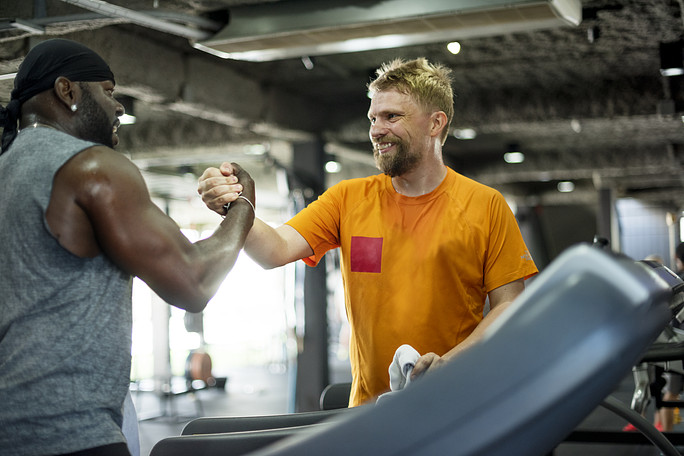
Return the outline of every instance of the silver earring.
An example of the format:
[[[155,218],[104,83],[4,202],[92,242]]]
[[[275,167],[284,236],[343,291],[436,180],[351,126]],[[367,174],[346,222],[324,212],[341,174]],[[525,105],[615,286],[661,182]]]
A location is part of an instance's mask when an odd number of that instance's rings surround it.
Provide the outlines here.
[[[76,104],[72,104],[71,106],[71,110],[72,112],[76,112],[77,110],[77,106]]]

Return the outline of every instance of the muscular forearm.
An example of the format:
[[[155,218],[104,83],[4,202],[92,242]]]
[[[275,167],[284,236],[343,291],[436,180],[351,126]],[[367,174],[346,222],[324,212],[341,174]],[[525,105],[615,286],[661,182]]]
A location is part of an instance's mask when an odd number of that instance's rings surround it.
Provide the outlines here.
[[[238,200],[232,203],[224,219],[218,228],[211,237],[207,241],[211,244],[202,244],[202,240],[197,245],[201,250],[206,259],[209,264],[216,266],[216,269],[228,272],[232,267],[245,243],[249,233],[253,226],[255,219],[254,211],[247,201]],[[218,271],[217,276],[222,275]]]
[[[254,220],[254,212],[247,202],[234,202],[227,213],[226,217],[211,237],[194,244],[195,252],[193,256],[196,266],[192,269],[198,273],[196,277],[196,289],[198,295],[182,307],[191,312],[201,311],[209,300],[213,297],[223,281],[234,265],[240,251],[243,247]]]

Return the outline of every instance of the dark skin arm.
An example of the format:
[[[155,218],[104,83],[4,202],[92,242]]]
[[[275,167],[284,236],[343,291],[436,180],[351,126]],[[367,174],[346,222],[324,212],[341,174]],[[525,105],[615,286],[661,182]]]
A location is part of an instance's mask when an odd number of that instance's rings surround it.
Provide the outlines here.
[[[211,237],[191,244],[171,219],[152,202],[145,183],[137,167],[124,156],[104,146],[97,146],[77,154],[64,165],[55,176],[52,194],[46,214],[48,224],[53,234],[63,247],[79,257],[93,257],[99,254],[105,254],[124,271],[145,281],[159,296],[172,305],[194,312],[202,311],[234,264],[254,221],[254,213],[249,204],[240,197],[232,204],[223,222]],[[244,196],[255,202],[254,184],[248,173],[234,165]]]

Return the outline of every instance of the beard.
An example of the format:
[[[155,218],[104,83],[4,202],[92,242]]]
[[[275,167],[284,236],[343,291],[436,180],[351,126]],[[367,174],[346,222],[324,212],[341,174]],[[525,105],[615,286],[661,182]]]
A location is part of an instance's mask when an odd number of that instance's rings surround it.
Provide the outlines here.
[[[394,142],[395,151],[385,154],[380,154],[375,147],[373,150],[376,167],[385,174],[391,177],[401,176],[414,168],[421,158],[421,154],[412,151],[407,147],[405,143],[397,139],[388,142]]]
[[[95,142],[113,148],[113,130],[114,122],[111,121],[104,109],[95,100],[90,91],[90,87],[82,86],[82,100],[79,108],[82,112],[82,117],[85,119],[80,138],[89,141]]]

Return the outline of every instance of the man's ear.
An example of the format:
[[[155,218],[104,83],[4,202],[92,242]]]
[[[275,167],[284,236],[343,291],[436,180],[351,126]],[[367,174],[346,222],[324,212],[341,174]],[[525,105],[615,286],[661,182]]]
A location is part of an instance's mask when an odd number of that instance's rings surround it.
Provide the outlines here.
[[[431,116],[431,127],[430,132],[431,136],[441,136],[442,132],[447,125],[447,115],[442,111],[434,111]]]
[[[54,87],[55,93],[58,99],[69,111],[75,111],[81,99],[81,89],[77,82],[72,81],[64,76],[60,76],[55,80]]]

